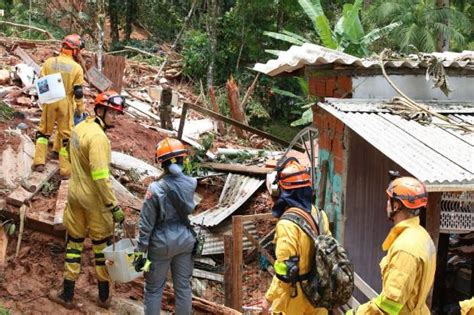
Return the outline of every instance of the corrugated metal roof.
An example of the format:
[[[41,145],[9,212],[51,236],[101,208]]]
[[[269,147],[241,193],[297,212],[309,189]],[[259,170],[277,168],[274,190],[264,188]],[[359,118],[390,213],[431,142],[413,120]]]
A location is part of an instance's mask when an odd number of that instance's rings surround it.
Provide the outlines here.
[[[306,65],[313,65],[317,66],[329,64],[350,65],[357,67],[368,68],[378,66],[379,62],[377,59],[359,58],[345,53],[320,46],[314,44],[306,43],[301,46],[293,46],[286,51],[280,53],[277,59],[270,60],[265,63],[257,63],[253,69],[268,75],[273,76],[286,72],[290,73],[294,71],[302,68]],[[443,60],[444,67],[459,68],[464,68],[468,66],[474,67],[474,51],[464,51],[461,53],[448,52],[440,53],[432,53],[439,59]],[[416,55],[410,55],[408,59],[386,61],[384,66],[395,68],[417,68],[423,65]]]
[[[202,255],[224,254],[224,234],[232,230],[232,224],[230,223],[226,225],[217,229],[213,229],[210,231],[205,229],[201,230],[205,240]],[[251,235],[258,239],[255,225],[251,222],[244,222],[243,224],[246,230],[248,230]],[[252,244],[244,234],[243,241],[243,249],[246,250],[252,248]]]
[[[366,112],[367,104],[351,101],[353,105],[350,111],[339,110],[348,103],[332,100],[317,104],[339,119],[373,146],[427,185],[428,190],[474,190],[474,134],[439,127],[434,124],[443,122],[434,116],[432,125],[422,125],[412,120],[406,120],[399,116],[381,111]],[[474,115],[464,114],[456,114],[455,116],[466,121],[473,121]],[[357,112],[357,105],[363,110]]]
[[[259,179],[243,175],[229,173],[227,177],[224,187],[219,200],[218,205],[210,209],[190,218],[191,222],[194,224],[210,227],[218,225],[239,208],[245,201],[249,199],[258,188],[263,184],[264,180]]]

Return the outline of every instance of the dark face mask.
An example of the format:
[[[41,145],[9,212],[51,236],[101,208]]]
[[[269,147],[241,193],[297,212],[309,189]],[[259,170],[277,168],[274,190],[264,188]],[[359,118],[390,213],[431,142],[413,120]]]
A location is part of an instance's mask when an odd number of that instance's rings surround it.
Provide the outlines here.
[[[278,198],[274,204],[272,211],[273,216],[279,218],[283,214],[285,210],[291,207],[296,207],[306,211],[310,213],[312,208],[313,192],[312,188],[308,187],[299,188],[290,190],[281,189],[280,194]]]

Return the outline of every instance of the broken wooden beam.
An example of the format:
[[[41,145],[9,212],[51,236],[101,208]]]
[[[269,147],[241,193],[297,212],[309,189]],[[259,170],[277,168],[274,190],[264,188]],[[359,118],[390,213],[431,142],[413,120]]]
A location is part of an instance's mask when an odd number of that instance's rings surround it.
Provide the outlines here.
[[[242,306],[243,297],[242,286],[242,270],[243,252],[243,223],[241,215],[236,215],[232,217],[232,227],[233,243],[232,247],[233,252],[232,259],[232,308],[237,310],[241,310]]]
[[[58,192],[54,216],[54,229],[57,230],[64,230],[65,228],[63,224],[63,221],[64,211],[66,207],[68,194],[69,182],[68,180],[62,180]]]
[[[6,258],[7,252],[8,240],[8,236],[7,232],[4,227],[5,226],[0,226],[0,275],[2,274],[7,261],[7,256]]]
[[[268,251],[261,246],[258,240],[257,240],[252,236],[250,232],[245,229],[245,227],[243,227],[243,232],[244,234],[247,238],[257,249],[271,264],[272,265],[274,265],[275,261],[275,260],[268,252]]]
[[[274,136],[270,134],[258,129],[239,122],[233,119],[222,115],[215,112],[191,103],[184,103],[183,105],[180,123],[178,133],[178,138],[181,139],[184,129],[185,119],[188,108],[192,109],[201,113],[202,114],[209,116],[213,118],[238,127],[242,129],[258,135],[264,138],[268,139],[285,147],[287,147],[291,144],[289,142]],[[298,146],[295,146],[294,149],[305,153],[304,149]]]
[[[112,83],[111,88],[115,91],[120,94],[122,89],[124,72],[126,63],[126,58],[119,56],[106,55],[102,58],[104,58],[104,71],[103,69],[104,74]]]
[[[44,172],[34,172],[30,175],[26,181],[28,182],[30,186],[34,186],[36,190],[28,191],[21,186],[17,187],[6,199],[7,203],[15,206],[19,207],[32,198],[41,188],[54,174],[58,172],[59,168],[58,163],[54,161],[49,161],[45,166]]]
[[[231,307],[232,305],[232,288],[233,288],[232,284],[233,276],[232,278],[233,245],[233,237],[231,233],[224,233],[224,305]]]
[[[238,164],[216,163],[211,162],[207,162],[200,165],[205,168],[209,168],[213,169],[217,171],[222,171],[236,173],[253,174],[258,175],[265,176],[273,171],[273,169],[255,166],[244,165]]]

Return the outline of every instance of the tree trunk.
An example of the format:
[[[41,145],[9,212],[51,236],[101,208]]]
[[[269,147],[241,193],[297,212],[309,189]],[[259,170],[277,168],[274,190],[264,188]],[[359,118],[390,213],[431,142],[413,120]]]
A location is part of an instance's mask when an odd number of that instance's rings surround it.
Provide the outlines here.
[[[247,124],[247,123],[244,111],[241,105],[240,99],[239,88],[236,82],[232,76],[231,76],[226,85],[227,91],[228,100],[230,108],[231,116],[234,119],[242,123]],[[242,138],[246,136],[241,128],[235,128],[237,135]]]
[[[112,41],[111,46],[114,47],[119,41],[119,25],[118,6],[118,0],[109,0],[108,12],[110,17],[110,36]]]
[[[126,16],[125,33],[125,41],[129,41],[133,30],[133,23],[136,17],[136,13],[138,12],[138,4],[136,0],[127,0],[127,12]]]
[[[218,10],[219,0],[208,0],[207,5],[208,3],[208,13],[206,21],[206,28],[209,40],[209,52],[210,50],[209,63],[207,69],[207,89],[210,91],[213,86],[214,78],[215,57],[217,45],[217,26]]]
[[[449,38],[447,34],[439,33],[437,35],[437,51],[443,52],[444,51],[448,51],[449,49]],[[440,9],[449,8],[450,2],[449,4],[449,0],[436,0],[437,9],[440,10]],[[445,24],[448,25],[448,20],[446,20],[442,22]]]

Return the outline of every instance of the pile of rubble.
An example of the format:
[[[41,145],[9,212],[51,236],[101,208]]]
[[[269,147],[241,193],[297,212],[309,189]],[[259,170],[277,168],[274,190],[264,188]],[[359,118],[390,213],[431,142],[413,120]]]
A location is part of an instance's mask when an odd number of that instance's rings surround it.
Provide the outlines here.
[[[60,284],[64,247],[62,218],[67,197],[68,182],[59,180],[57,162],[47,162],[45,173],[31,173],[30,167],[34,152],[34,132],[42,110],[37,101],[34,88],[30,87],[38,65],[56,53],[57,43],[15,42],[0,37],[0,94],[4,98],[0,103],[0,148],[1,152],[0,191],[0,275],[0,305],[20,313],[33,308],[42,313],[63,312],[45,297],[49,289]],[[262,137],[255,136],[242,141],[230,131],[223,135],[216,132],[216,121],[194,112],[187,115],[181,137],[193,154],[199,183],[195,199],[198,205],[191,219],[205,237],[203,256],[196,260],[193,278],[194,308],[205,313],[228,314],[231,310],[224,308],[224,234],[232,231],[232,220],[235,215],[249,216],[269,212],[272,202],[266,187],[267,174],[284,153]],[[162,129],[156,107],[162,88],[156,81],[157,67],[125,61],[119,82],[128,104],[127,113],[109,134],[113,151],[112,158],[113,186],[120,203],[126,210],[128,221],[136,225],[147,186],[163,172],[153,165],[155,145],[164,137],[177,135],[177,131]],[[257,217],[243,224],[243,303],[250,311],[260,301],[271,280],[268,264],[274,220]],[[95,290],[91,290],[95,282],[90,244],[86,244],[86,257],[83,261],[83,273],[78,284],[79,311],[85,313],[98,311],[94,305]],[[131,283],[115,285],[115,308],[140,308],[133,300],[142,301],[142,279]],[[173,89],[172,123],[175,130],[179,129],[183,104],[188,101],[199,105],[199,100],[186,85],[167,82]],[[93,99],[101,82],[91,76],[95,58],[94,54],[85,54],[85,63],[89,68],[85,91],[87,111],[92,112]],[[12,218],[20,228],[10,237],[1,222],[11,222]],[[167,290],[164,300],[171,303],[173,299],[172,290]],[[256,143],[271,150],[248,149]],[[170,303],[163,306],[171,310]],[[211,142],[206,144],[203,135]]]

